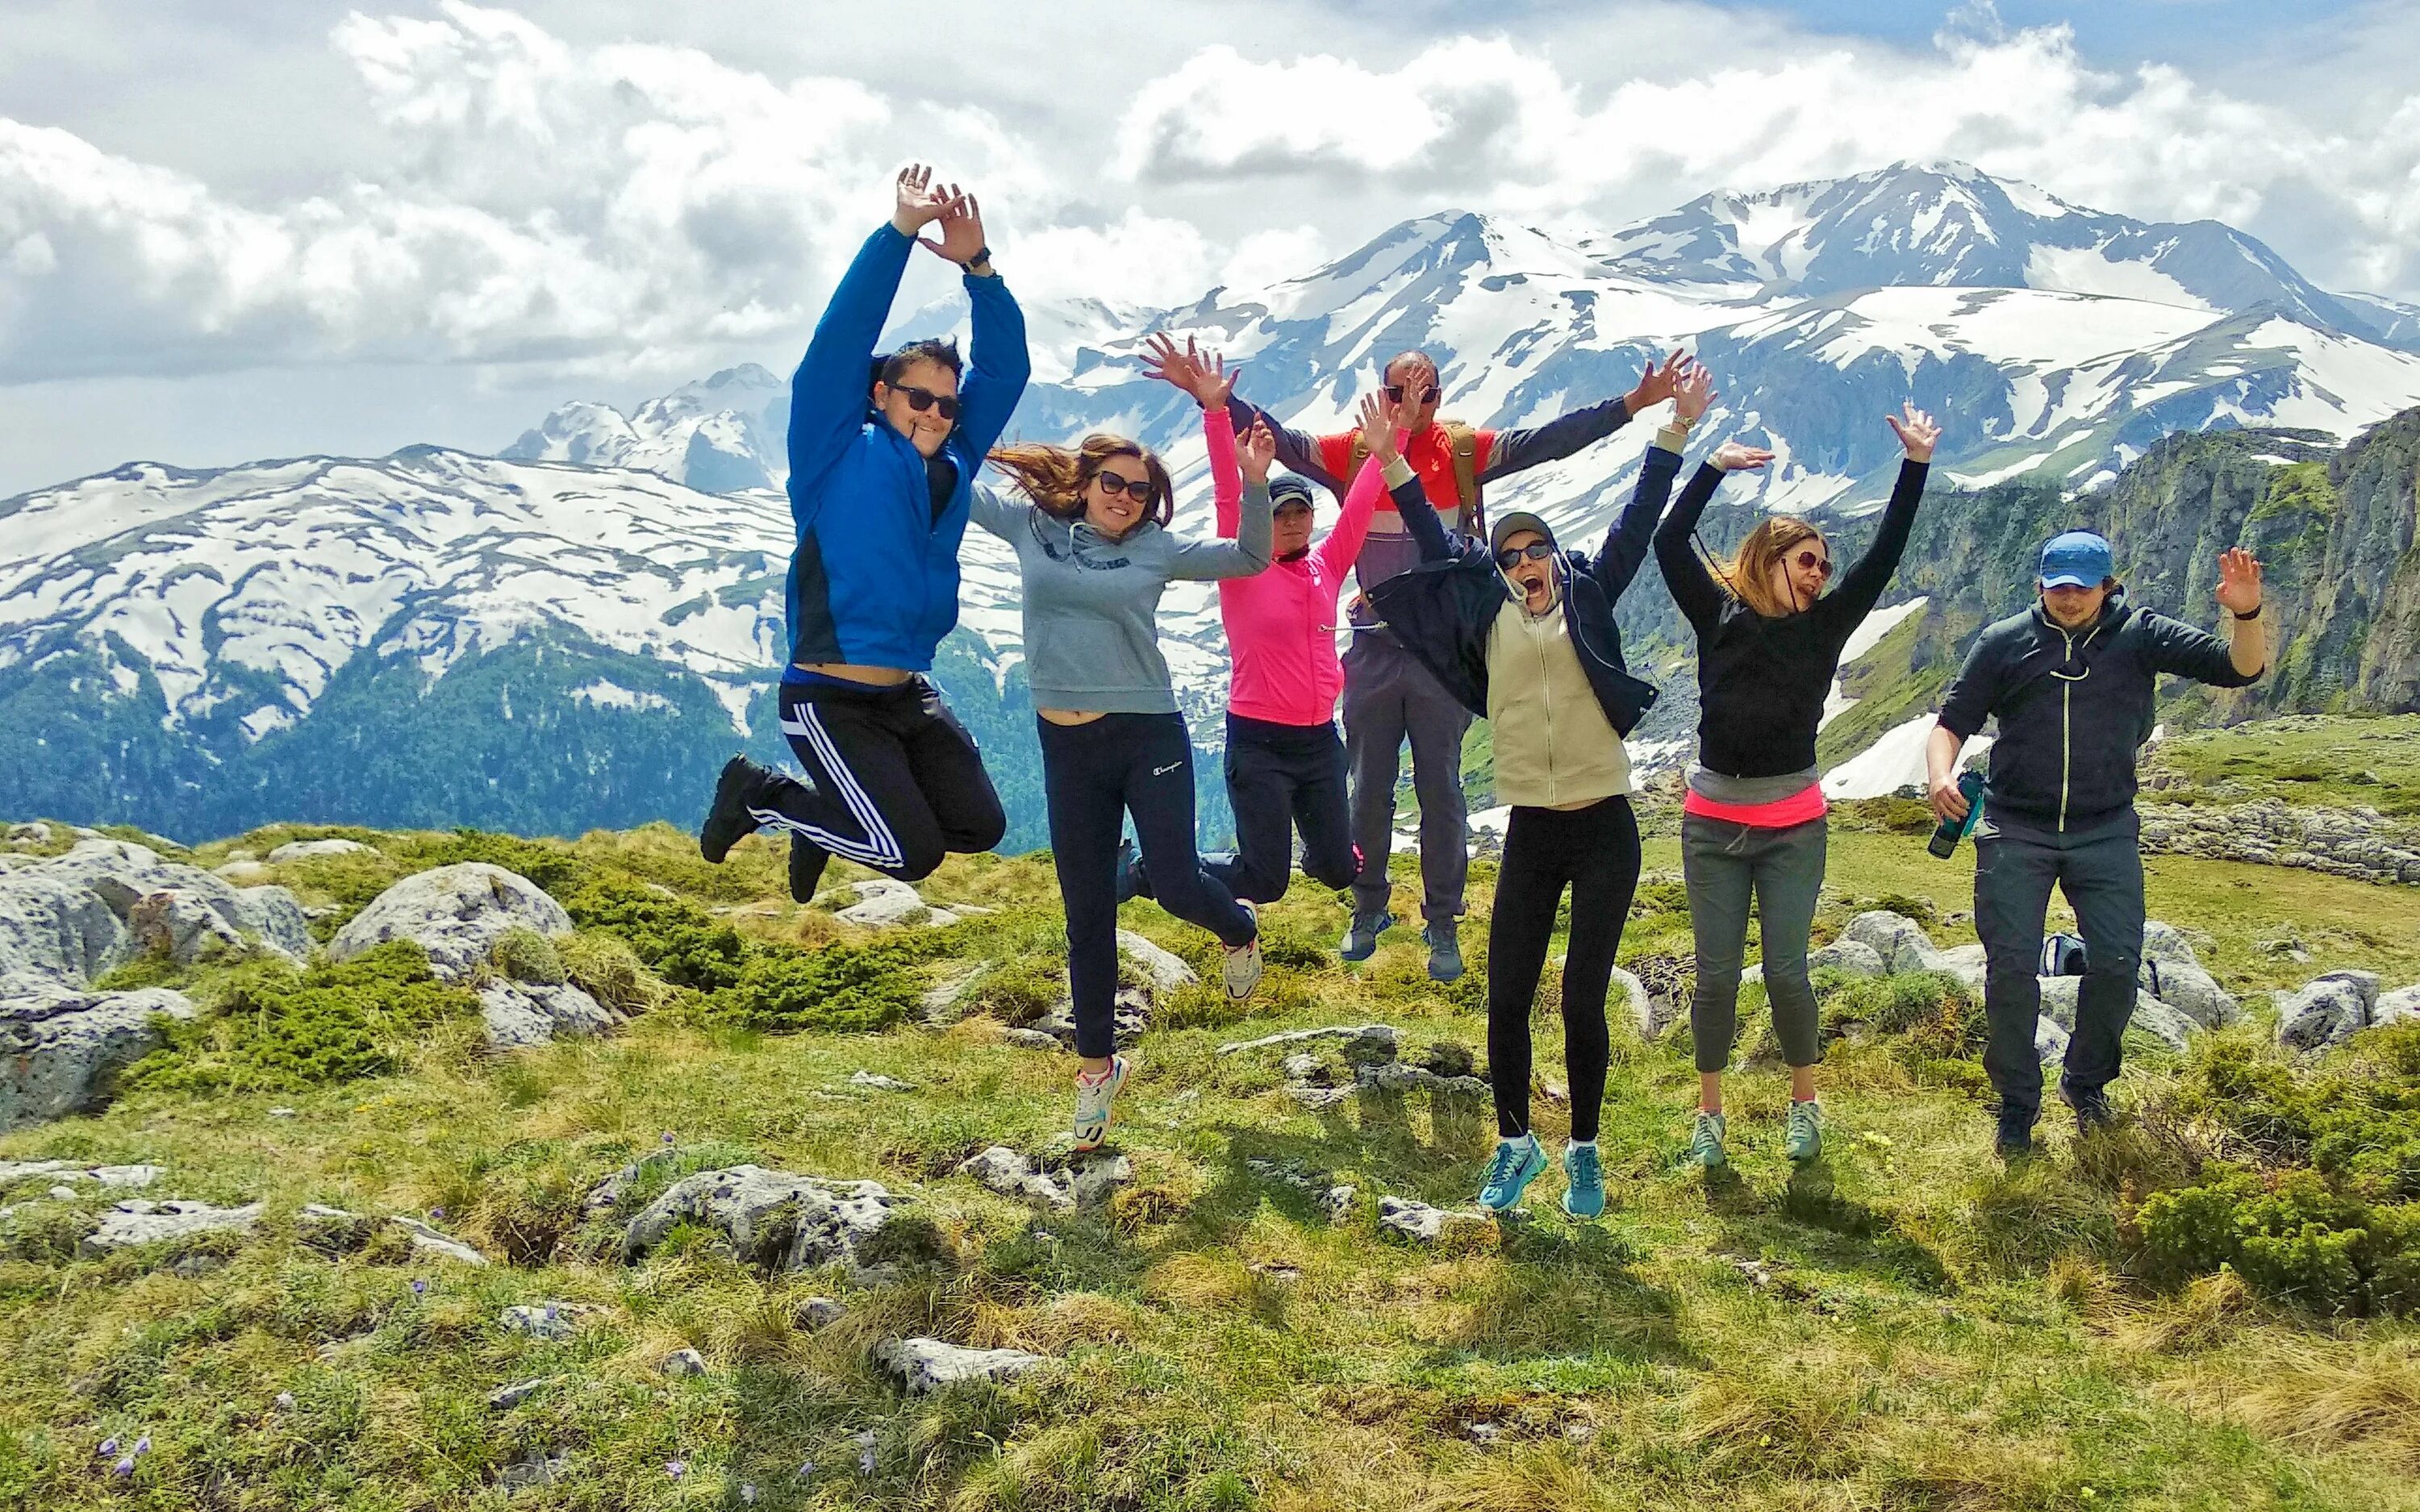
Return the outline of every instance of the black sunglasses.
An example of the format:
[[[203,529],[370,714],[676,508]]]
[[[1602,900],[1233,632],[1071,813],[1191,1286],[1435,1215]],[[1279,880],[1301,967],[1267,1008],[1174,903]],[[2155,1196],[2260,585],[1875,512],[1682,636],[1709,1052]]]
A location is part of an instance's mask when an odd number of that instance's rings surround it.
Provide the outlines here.
[[[1128,479],[1104,470],[1094,474],[1094,478],[1107,497],[1114,498],[1124,494],[1131,496],[1139,503],[1147,503],[1152,494],[1152,485],[1149,479]]]
[[[959,413],[960,402],[955,396],[936,393],[921,387],[900,384],[890,385],[894,392],[906,396],[912,410],[921,413],[929,409],[937,409],[940,417],[946,421],[954,422]]]
[[[1553,556],[1555,546],[1547,540],[1539,540],[1523,547],[1503,548],[1496,554],[1496,560],[1500,569],[1509,571],[1525,561],[1544,560]]]
[[[1405,401],[1407,386],[1400,384],[1385,386],[1385,391],[1390,402],[1401,404]],[[1422,388],[1413,402],[1418,403],[1435,402],[1439,396],[1439,390],[1433,385]]]
[[[1823,557],[1810,550],[1799,550],[1792,560],[1800,571],[1812,570],[1827,580],[1832,574],[1833,565],[1828,557]]]

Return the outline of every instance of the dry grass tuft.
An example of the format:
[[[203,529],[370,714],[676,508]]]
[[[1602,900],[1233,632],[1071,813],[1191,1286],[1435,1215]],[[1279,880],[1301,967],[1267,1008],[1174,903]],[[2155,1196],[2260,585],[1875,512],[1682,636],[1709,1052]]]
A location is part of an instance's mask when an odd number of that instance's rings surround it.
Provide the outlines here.
[[[2352,1341],[2326,1348],[2306,1344],[2288,1344],[2251,1371],[2236,1365],[2168,1387],[2168,1394],[2223,1413],[2305,1453],[2348,1450],[2374,1458],[2396,1470],[2420,1475],[2420,1340],[2407,1337],[2366,1344]]]

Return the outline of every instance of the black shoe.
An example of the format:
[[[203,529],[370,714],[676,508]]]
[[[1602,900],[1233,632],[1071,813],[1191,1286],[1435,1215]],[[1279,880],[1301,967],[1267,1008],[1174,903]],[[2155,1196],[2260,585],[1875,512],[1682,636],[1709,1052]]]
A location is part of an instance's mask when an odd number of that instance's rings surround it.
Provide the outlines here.
[[[720,864],[737,841],[759,827],[752,810],[778,779],[778,774],[742,755],[735,755],[724,766],[720,776],[711,807],[699,833],[700,852],[707,862]]]
[[[1141,862],[1139,851],[1132,838],[1125,838],[1120,841],[1117,857],[1116,901],[1121,904],[1135,898],[1151,898],[1153,894],[1148,874]]]
[[[810,903],[818,890],[821,878],[830,858],[830,852],[804,835],[793,830],[788,863],[788,886],[794,901],[801,904]]]
[[[1994,1153],[2002,1162],[2010,1164],[2029,1158],[2035,1153],[2033,1118],[2003,1113],[1999,1119],[1994,1144]]]
[[[2088,1136],[2114,1127],[2118,1118],[2104,1092],[2094,1091],[2087,1093],[2067,1093],[2066,1097],[2076,1118],[2079,1137]]]

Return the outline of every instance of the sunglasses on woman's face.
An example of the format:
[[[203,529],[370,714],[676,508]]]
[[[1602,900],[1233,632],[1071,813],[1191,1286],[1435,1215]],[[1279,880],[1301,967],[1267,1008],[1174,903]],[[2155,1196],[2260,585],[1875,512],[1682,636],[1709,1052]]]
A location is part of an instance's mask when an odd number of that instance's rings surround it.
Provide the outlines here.
[[[1130,479],[1103,470],[1094,475],[1094,481],[1098,483],[1107,498],[1115,498],[1123,494],[1132,497],[1139,504],[1147,503],[1152,490],[1149,479]]]
[[[921,387],[907,385],[892,385],[893,392],[905,396],[913,411],[921,413],[930,409],[937,409],[941,419],[954,423],[959,414],[959,401],[955,396],[938,393]]]
[[[1548,559],[1555,550],[1553,544],[1544,540],[1539,540],[1523,547],[1504,548],[1497,553],[1497,562],[1500,568],[1509,572],[1525,561],[1535,561]]]
[[[1434,403],[1439,396],[1439,390],[1434,386],[1426,386],[1413,393],[1411,403]],[[1401,404],[1405,402],[1408,390],[1406,385],[1394,384],[1386,386],[1385,391],[1390,402]]]
[[[1833,567],[1829,558],[1810,550],[1800,550],[1791,559],[1794,566],[1801,571],[1813,571],[1820,577],[1826,579],[1832,575]]]

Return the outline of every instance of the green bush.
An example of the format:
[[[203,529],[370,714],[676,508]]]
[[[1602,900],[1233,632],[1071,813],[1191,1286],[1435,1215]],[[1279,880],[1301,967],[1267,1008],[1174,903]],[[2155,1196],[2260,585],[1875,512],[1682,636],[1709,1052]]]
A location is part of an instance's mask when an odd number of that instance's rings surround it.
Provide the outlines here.
[[[2332,1187],[2318,1172],[2298,1169],[2269,1175],[2221,1162],[2208,1168],[2200,1184],[2151,1194],[2137,1215],[2142,1268],[2149,1278],[2172,1285],[2225,1266],[2233,1267],[2257,1292],[2328,1314],[2406,1313],[2420,1305],[2412,1282],[2420,1273],[2420,1206],[2376,1207]]]
[[[628,943],[614,934],[593,931],[577,933],[560,942],[556,948],[567,979],[608,1008],[628,1016],[657,1010],[671,998],[674,991],[642,961]]]
[[[969,1012],[979,1012],[1013,1026],[1029,1025],[1047,1014],[1068,989],[1064,960],[1043,955],[1026,955],[1003,963],[985,972],[961,1000]]]
[[[602,931],[622,939],[644,965],[675,984],[709,992],[737,985],[749,949],[737,932],[695,903],[627,877],[600,874],[564,899],[567,912],[580,927]]]
[[[296,1090],[392,1072],[413,1040],[438,1024],[477,1014],[476,995],[435,980],[418,945],[395,940],[339,964],[319,964],[299,972],[281,962],[260,961],[244,965],[228,979],[218,1000],[197,1020],[170,1026],[168,1044],[128,1068],[123,1084],[131,1088],[189,1091]]]
[[[1988,1032],[1977,997],[1960,979],[1944,973],[1916,972],[1880,978],[1861,978],[1824,972],[1816,983],[1827,1029],[1843,1029],[1851,1024],[1863,1024],[1879,1035],[1903,1037],[1903,1049],[1922,1060],[1946,1060],[1979,1055]]]
[[[861,946],[833,944],[810,951],[751,946],[732,984],[708,994],[704,1009],[706,1018],[762,1032],[782,1033],[811,1029],[868,1033],[892,1026],[916,1010],[922,993],[913,967],[930,953],[931,946],[922,934]]]

